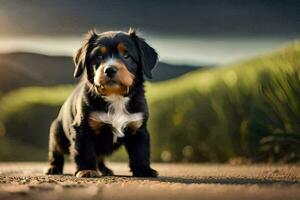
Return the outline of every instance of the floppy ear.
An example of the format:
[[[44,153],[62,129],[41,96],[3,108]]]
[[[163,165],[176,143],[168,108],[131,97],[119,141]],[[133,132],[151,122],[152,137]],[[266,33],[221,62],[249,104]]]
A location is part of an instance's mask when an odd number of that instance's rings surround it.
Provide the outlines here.
[[[84,69],[85,63],[85,56],[82,52],[82,46],[75,54],[73,58],[73,59],[75,66],[74,77],[77,78],[82,74]]]
[[[88,32],[83,42],[83,43],[82,47],[78,50],[77,51],[74,56],[73,59],[75,66],[74,77],[76,78],[80,77],[83,72],[85,67],[86,67],[86,60],[87,54],[91,45],[95,40],[98,36],[96,32],[93,30]]]
[[[136,31],[134,29],[130,28],[128,34],[133,37],[134,37],[137,43],[140,53],[140,58],[142,65],[144,74],[149,78],[151,79],[152,77],[152,70],[156,65],[158,61],[158,55],[156,51],[151,46],[146,43],[144,39],[139,37],[136,35]]]

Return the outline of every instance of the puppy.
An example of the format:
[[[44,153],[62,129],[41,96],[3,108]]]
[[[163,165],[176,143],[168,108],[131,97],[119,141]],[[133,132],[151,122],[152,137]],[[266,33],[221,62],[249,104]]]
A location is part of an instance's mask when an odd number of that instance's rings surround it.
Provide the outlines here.
[[[148,109],[144,93],[144,75],[150,79],[152,76],[151,71],[156,65],[158,58],[156,51],[141,38],[137,36],[135,31],[131,29],[127,32],[106,32],[98,34],[94,31],[90,31],[87,35],[81,48],[79,49],[74,57],[75,68],[74,77],[82,77],[80,82],[72,93],[64,103],[57,117],[52,123],[50,128],[49,145],[49,166],[46,170],[46,174],[63,174],[64,155],[69,153],[74,160],[76,165],[76,170],[75,175],[78,177],[99,177],[99,170],[102,175],[113,175],[113,171],[106,167],[103,159],[124,144],[129,156],[130,161],[129,165],[134,177],[155,177],[159,174],[150,167],[150,140],[147,128],[148,113]]]

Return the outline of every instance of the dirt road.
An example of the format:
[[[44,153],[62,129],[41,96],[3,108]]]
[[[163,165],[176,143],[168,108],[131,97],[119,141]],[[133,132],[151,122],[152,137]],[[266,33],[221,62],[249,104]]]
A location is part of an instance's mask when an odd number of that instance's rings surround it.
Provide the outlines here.
[[[0,163],[0,199],[135,199],[151,200],[156,199],[232,199],[242,200],[249,199],[279,199],[283,200],[294,199],[300,199],[300,165],[265,165],[243,166],[199,164],[153,164],[153,167],[158,170],[160,174],[160,178],[134,178],[129,176],[130,173],[126,163],[111,163],[107,164],[115,171],[116,176],[86,179],[82,178],[78,179],[71,175],[75,166],[67,164],[65,171],[66,175],[60,176],[46,176],[42,174],[43,168],[47,165],[44,163]]]

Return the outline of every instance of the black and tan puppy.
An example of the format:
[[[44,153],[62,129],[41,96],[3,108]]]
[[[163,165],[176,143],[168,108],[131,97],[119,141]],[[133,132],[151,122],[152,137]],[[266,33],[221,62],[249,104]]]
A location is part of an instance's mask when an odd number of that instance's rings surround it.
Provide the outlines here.
[[[76,88],[63,105],[58,116],[53,122],[50,128],[49,153],[49,159],[50,165],[45,174],[63,174],[64,154],[70,153],[76,164],[76,170],[75,175],[78,177],[95,177],[99,176],[98,170],[104,175],[113,175],[113,172],[104,165],[104,157],[110,154],[119,147],[124,144],[128,153],[130,162],[130,166],[133,176],[144,177],[154,177],[159,174],[150,167],[150,141],[147,129],[148,111],[146,100],[144,94],[144,80],[143,75],[151,78],[151,70],[155,67],[158,57],[156,51],[151,47],[142,39],[137,36],[134,30],[129,30],[129,32],[106,32],[98,34],[94,31],[89,32],[82,46],[74,57],[75,68],[74,77],[79,77],[83,74],[82,79]]]

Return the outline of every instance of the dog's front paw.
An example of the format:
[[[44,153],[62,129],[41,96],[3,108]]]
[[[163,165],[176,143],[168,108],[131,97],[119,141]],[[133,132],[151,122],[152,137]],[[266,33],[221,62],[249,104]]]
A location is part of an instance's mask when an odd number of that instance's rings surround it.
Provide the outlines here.
[[[100,177],[100,175],[98,171],[94,170],[81,170],[77,171],[75,175],[76,175],[77,178],[93,178]]]
[[[48,168],[44,169],[44,174],[49,175],[57,175],[62,174],[62,170],[59,168],[55,166],[49,166]]]
[[[146,168],[148,169],[139,169],[133,170],[133,176],[136,177],[156,177],[158,176],[158,172],[155,170],[151,168]]]
[[[112,170],[106,167],[106,168],[101,169],[100,171],[103,176],[113,176],[114,174]]]

